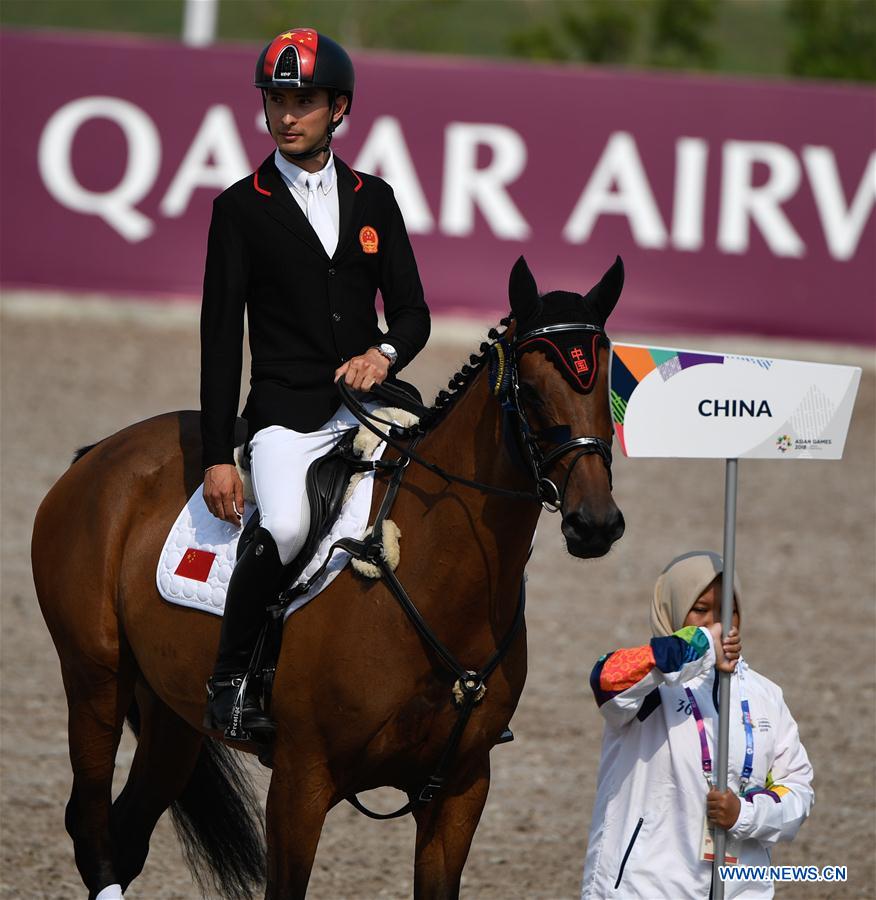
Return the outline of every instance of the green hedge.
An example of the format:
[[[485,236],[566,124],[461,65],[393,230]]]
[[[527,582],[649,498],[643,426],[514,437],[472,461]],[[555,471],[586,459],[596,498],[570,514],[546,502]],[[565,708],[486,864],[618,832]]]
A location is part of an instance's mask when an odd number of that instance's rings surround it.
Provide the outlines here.
[[[259,42],[294,24],[309,24],[337,38],[348,47],[477,56],[567,61],[680,70],[872,81],[876,80],[876,2],[872,0],[219,0],[219,39]],[[1,0],[0,23],[5,26],[92,30],[178,36],[182,28],[183,0]]]

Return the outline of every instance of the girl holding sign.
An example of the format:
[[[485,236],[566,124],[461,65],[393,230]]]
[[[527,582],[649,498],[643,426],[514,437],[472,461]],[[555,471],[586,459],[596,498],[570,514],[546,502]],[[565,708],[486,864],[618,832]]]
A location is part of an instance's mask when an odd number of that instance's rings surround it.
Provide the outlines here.
[[[591,686],[606,724],[582,888],[582,900],[594,898],[709,898],[712,869],[712,830],[716,824],[728,830],[726,864],[769,866],[772,844],[793,839],[813,803],[811,766],[779,687],[750,668],[742,658],[739,631],[740,589],[734,582],[735,608],[732,630],[722,639],[720,617],[722,560],[718,554],[696,550],[673,560],[657,581],[651,610],[652,640],[645,646],[614,651],[600,658],[591,675]],[[728,790],[722,793],[712,788],[718,717],[717,670],[732,672],[729,750]],[[772,898],[771,880],[725,882],[726,898]]]

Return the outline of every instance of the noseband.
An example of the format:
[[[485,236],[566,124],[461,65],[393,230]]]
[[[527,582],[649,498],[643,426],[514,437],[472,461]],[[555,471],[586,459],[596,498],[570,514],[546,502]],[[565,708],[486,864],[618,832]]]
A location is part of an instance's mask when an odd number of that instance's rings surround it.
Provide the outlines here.
[[[607,471],[610,487],[612,483],[611,467],[612,455],[610,444],[598,436],[583,436],[570,439],[547,453],[543,452],[536,435],[529,423],[519,391],[519,348],[526,342],[552,334],[581,332],[597,334],[601,343],[608,341],[604,329],[595,325],[579,323],[565,323],[536,328],[514,336],[511,344],[508,398],[505,405],[515,414],[521,442],[526,449],[526,455],[534,476],[538,498],[546,511],[556,512],[561,509],[570,477],[575,466],[582,457],[591,454],[600,454]],[[562,458],[577,450],[560,488],[548,475]]]

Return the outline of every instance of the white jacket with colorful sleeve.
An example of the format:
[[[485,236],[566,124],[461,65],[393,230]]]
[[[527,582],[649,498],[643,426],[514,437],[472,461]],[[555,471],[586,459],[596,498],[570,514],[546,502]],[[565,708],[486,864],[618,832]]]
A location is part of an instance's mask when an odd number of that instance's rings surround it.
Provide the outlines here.
[[[685,688],[692,692],[704,721],[711,758],[717,757],[717,683],[712,637],[707,629],[688,626],[667,637],[656,637],[643,647],[618,650],[599,659],[591,675],[591,686],[606,724],[581,895],[583,899],[614,898],[653,900],[705,900],[710,896],[711,863],[700,859],[708,785],[703,773],[700,739]],[[741,661],[731,680],[728,788],[738,792],[745,751],[745,735],[742,721],[740,683],[750,706],[754,745],[753,773],[741,803],[740,815],[727,837],[738,850],[738,866],[769,866],[772,844],[793,839],[813,804],[812,769],[780,688]],[[768,898],[774,895],[771,881],[725,882],[725,898]]]

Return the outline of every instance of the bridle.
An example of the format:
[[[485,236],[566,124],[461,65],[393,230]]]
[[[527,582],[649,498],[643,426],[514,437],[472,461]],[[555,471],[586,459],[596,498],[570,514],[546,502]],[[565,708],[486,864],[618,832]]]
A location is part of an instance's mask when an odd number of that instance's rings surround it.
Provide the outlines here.
[[[601,342],[609,343],[603,327],[581,323],[565,323],[536,328],[515,336],[512,343],[511,366],[509,391],[512,408],[517,417],[519,434],[527,450],[527,456],[537,487],[537,493],[544,509],[550,512],[556,512],[560,510],[574,466],[584,455],[595,454],[600,455],[607,470],[610,486],[612,481],[611,473],[612,455],[610,444],[598,436],[579,436],[566,441],[546,454],[542,450],[538,439],[529,422],[519,394],[518,359],[518,347],[526,342],[545,335],[563,332],[585,332],[598,334]],[[568,469],[561,489],[548,475],[556,464],[564,457],[575,450],[576,455]]]
[[[411,436],[411,429],[394,428],[386,435],[386,423],[372,415],[353,394],[342,379],[338,384],[338,388],[347,406],[360,422],[399,452],[405,463],[413,461],[449,482],[459,483],[484,492],[516,499],[540,502],[547,511],[556,512],[561,509],[572,471],[582,456],[598,454],[605,465],[611,486],[612,453],[610,444],[598,436],[581,436],[569,439],[545,453],[538,439],[546,437],[531,428],[520,392],[519,369],[519,349],[522,344],[545,335],[561,332],[584,332],[598,335],[601,343],[609,343],[603,327],[582,323],[565,323],[539,327],[513,336],[508,346],[506,369],[502,376],[503,387],[497,393],[506,413],[510,414],[515,424],[515,431],[525,464],[530,469],[535,485],[535,492],[517,491],[458,476],[425,459],[414,450],[416,443],[406,446],[394,437],[403,439]],[[400,398],[398,389],[385,384],[372,389],[373,394],[384,401],[401,405],[423,416],[431,413],[428,408],[411,402],[407,394]],[[549,476],[558,462],[572,452],[576,454],[560,487]],[[494,350],[502,337],[489,347]]]

